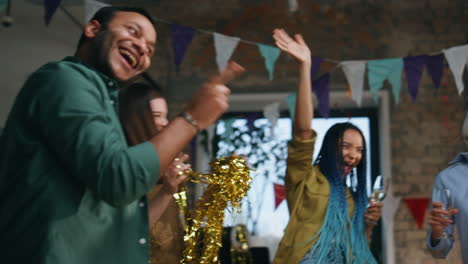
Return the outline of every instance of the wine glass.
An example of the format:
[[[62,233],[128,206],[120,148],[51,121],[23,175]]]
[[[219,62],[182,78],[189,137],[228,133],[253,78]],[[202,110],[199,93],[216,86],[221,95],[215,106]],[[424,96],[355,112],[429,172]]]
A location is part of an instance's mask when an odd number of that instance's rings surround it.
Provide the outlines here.
[[[446,210],[448,211],[449,215],[441,215],[443,218],[452,220],[454,224],[454,217],[452,214],[454,208],[455,210],[454,201],[451,190],[447,188],[437,188],[435,191],[434,196],[435,194],[434,200],[439,202],[443,204],[441,209]],[[442,234],[442,238],[448,238],[452,235],[449,235],[446,228]]]
[[[377,176],[374,182],[372,191],[370,199],[371,203],[382,202],[386,196],[386,192],[388,187],[388,184],[384,184],[383,177],[384,176],[381,175]]]

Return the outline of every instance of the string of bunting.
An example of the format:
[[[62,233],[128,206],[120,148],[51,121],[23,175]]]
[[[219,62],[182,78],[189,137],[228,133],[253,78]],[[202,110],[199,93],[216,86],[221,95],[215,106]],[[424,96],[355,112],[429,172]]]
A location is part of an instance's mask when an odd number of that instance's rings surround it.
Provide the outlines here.
[[[341,67],[349,85],[351,98],[360,107],[362,103],[362,99],[365,82],[366,69],[371,93],[378,104],[378,93],[386,80],[391,85],[395,103],[399,103],[400,92],[402,84],[402,72],[406,75],[408,90],[414,104],[417,98],[421,78],[425,66],[433,81],[436,88],[440,88],[445,58],[454,77],[459,94],[463,92],[464,88],[462,77],[463,71],[468,61],[468,45],[454,47],[423,55],[373,60],[359,60],[341,61],[313,56],[311,74],[313,82],[313,88],[319,102],[319,112],[324,117],[329,117],[329,96],[330,92],[329,85],[332,71]],[[192,39],[197,32],[213,35],[216,58],[216,62],[220,71],[224,69],[235,50],[239,42],[258,46],[260,55],[264,58],[265,65],[270,80],[274,79],[274,65],[281,52],[278,48],[264,44],[245,40],[239,38],[218,33],[170,23],[156,18],[160,22],[171,24],[172,40],[174,52],[174,62],[178,71]],[[317,76],[322,62],[334,63],[335,67],[320,76]],[[295,100],[286,100],[291,103]],[[290,110],[295,108],[291,105]],[[293,116],[293,110],[290,115]]]
[[[311,79],[313,80],[313,91],[318,98],[320,115],[325,118],[329,117],[329,101],[331,72],[339,68],[342,69],[348,83],[350,97],[360,108],[365,84],[365,76],[367,71],[369,90],[378,104],[378,93],[386,80],[391,86],[395,103],[398,104],[401,91],[403,70],[406,77],[408,90],[411,96],[412,102],[415,103],[418,95],[419,86],[424,68],[426,68],[436,88],[440,87],[445,59],[452,73],[459,95],[464,91],[462,76],[468,60],[468,45],[462,45],[423,55],[402,57],[403,58],[389,58],[373,60],[357,60],[341,61],[315,56],[312,59]],[[208,34],[213,36],[217,64],[220,71],[224,69],[237,47],[239,42],[257,46],[260,54],[264,60],[269,79],[273,80],[275,63],[281,53],[279,49],[273,46],[229,36],[219,33],[172,23],[159,18],[153,18],[157,21],[170,25],[174,56],[174,62],[177,71],[179,71],[187,50],[194,36],[198,33]],[[87,21],[96,10],[107,5],[95,0],[85,0],[85,21]],[[48,24],[61,0],[44,0],[46,24]],[[317,75],[323,62],[335,64],[333,68],[320,76]],[[294,103],[293,94],[287,99],[291,116],[293,116]],[[298,6],[296,2],[290,1],[291,10]]]

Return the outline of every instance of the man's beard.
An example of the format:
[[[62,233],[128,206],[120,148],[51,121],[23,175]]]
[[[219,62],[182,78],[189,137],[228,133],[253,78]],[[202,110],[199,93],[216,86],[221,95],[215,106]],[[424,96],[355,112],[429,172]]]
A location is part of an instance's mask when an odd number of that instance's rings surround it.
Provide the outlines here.
[[[128,85],[136,81],[140,76],[140,75],[135,76],[127,80],[118,80],[115,75],[112,69],[110,59],[110,54],[113,43],[113,36],[111,32],[107,30],[103,30],[98,32],[92,42],[91,46],[93,62],[95,69],[108,76],[114,79],[119,83],[121,87]]]
[[[112,39],[113,41],[112,35],[108,30],[104,30],[97,33],[93,39],[91,45],[91,57],[93,61],[92,65],[100,72],[110,77],[115,78],[111,66],[110,59],[109,54],[110,56],[110,50],[112,46]]]

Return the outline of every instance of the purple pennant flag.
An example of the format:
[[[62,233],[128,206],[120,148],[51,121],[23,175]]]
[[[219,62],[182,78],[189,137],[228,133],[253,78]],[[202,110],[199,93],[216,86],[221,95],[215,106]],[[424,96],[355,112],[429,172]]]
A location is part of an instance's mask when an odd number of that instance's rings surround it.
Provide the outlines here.
[[[179,71],[180,69],[180,65],[185,55],[185,53],[193,37],[196,32],[195,29],[188,27],[175,24],[171,24],[172,40],[173,47],[174,53],[174,62],[176,66],[176,70]]]
[[[53,16],[57,9],[60,4],[61,0],[44,0],[45,13],[44,17],[45,21],[45,24],[48,26]]]
[[[314,79],[318,72],[320,68],[320,65],[323,60],[322,58],[315,56],[313,56],[312,59],[311,72],[310,70],[311,76],[311,80],[315,80]]]
[[[440,55],[428,56],[426,66],[429,73],[433,81],[436,88],[439,88],[440,86],[441,81],[443,72],[443,66],[444,56],[445,55],[441,54]]]
[[[316,95],[319,102],[319,111],[322,117],[328,118],[329,116],[329,89],[330,73],[326,73],[312,83],[312,88]]]
[[[422,55],[418,56],[410,56],[404,58],[404,68],[406,76],[408,83],[408,89],[412,99],[413,104],[414,103],[418,94],[419,84],[422,76],[423,68],[427,61],[428,55]]]

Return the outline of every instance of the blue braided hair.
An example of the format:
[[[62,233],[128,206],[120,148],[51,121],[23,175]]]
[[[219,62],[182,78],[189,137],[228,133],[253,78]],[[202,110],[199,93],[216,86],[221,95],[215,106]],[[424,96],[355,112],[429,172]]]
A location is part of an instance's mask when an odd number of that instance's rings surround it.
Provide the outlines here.
[[[324,138],[323,143],[317,158],[313,164],[319,166],[320,170],[326,177],[330,185],[330,195],[324,222],[320,230],[314,237],[318,239],[311,249],[311,255],[314,259],[314,263],[370,263],[374,264],[376,262],[367,244],[364,227],[364,216],[367,205],[366,180],[366,146],[364,137],[361,130],[350,122],[334,124],[327,132]],[[352,220],[348,213],[348,207],[346,199],[346,183],[341,164],[343,164],[342,147],[343,135],[348,128],[357,131],[361,136],[363,140],[363,148],[361,161],[355,168],[356,173],[351,172],[351,182],[356,182],[355,176],[357,179],[357,186],[351,190],[355,204],[355,208]]]

